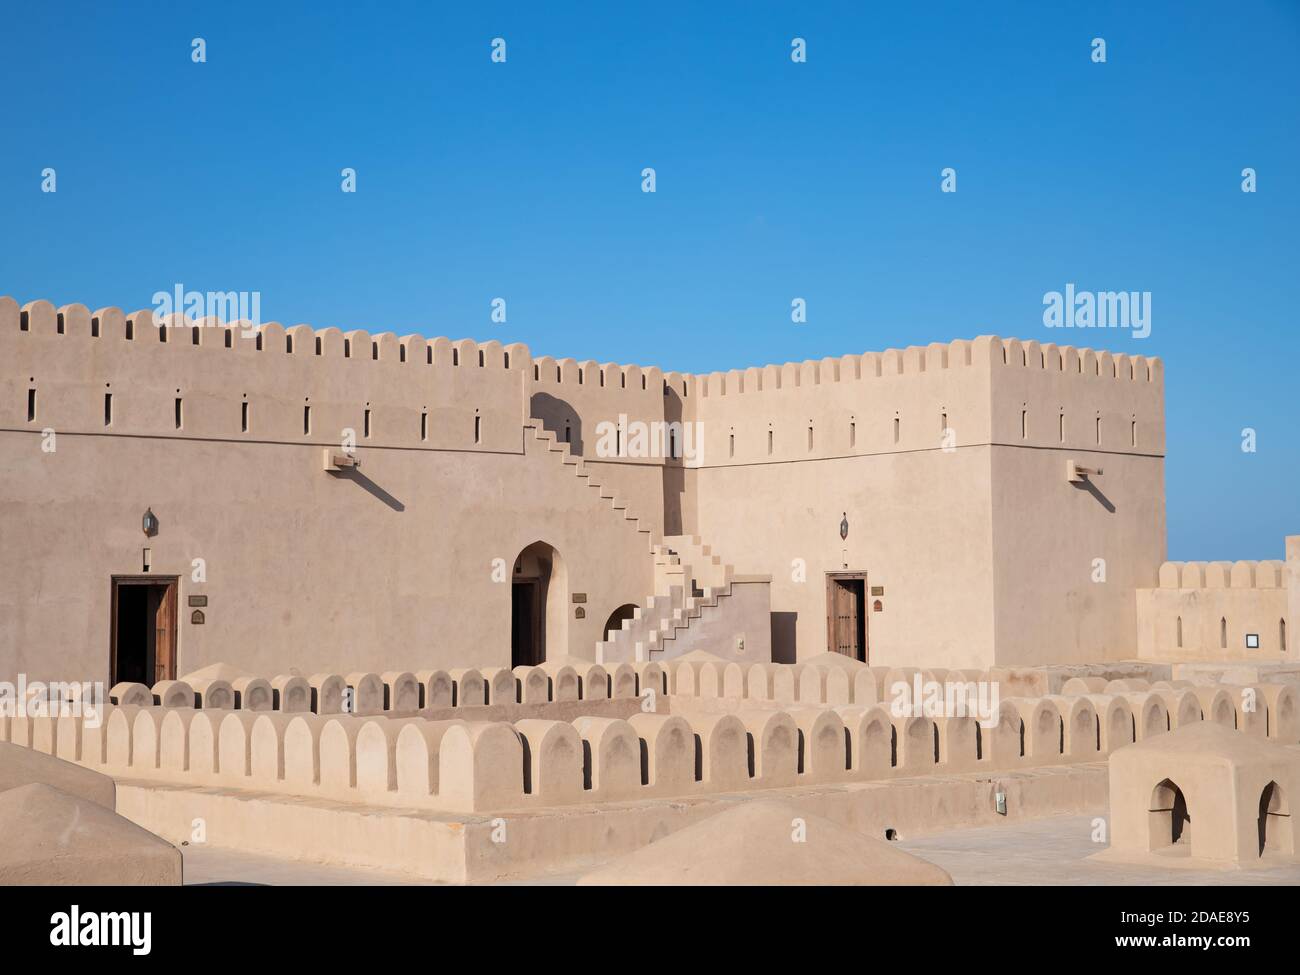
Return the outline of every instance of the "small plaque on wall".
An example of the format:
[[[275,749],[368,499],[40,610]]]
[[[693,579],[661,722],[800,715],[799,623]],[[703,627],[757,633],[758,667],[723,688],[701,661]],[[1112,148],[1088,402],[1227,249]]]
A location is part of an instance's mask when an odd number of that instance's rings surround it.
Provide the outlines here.
[[[873,606],[873,611],[878,613],[883,611],[883,605],[881,600],[875,600]]]
[[[575,609],[575,619],[585,619],[585,609],[580,606]]]
[[[871,586],[871,596],[875,597],[879,596],[883,596],[885,593],[883,586]]]
[[[192,594],[188,596],[188,605],[191,607],[206,607],[208,604],[208,599],[207,595],[194,595]]]
[[[196,609],[191,615],[191,625],[203,625],[205,622],[205,616],[202,610]]]
[[[586,603],[587,599],[587,593],[574,593],[572,596],[572,602],[576,604]]]

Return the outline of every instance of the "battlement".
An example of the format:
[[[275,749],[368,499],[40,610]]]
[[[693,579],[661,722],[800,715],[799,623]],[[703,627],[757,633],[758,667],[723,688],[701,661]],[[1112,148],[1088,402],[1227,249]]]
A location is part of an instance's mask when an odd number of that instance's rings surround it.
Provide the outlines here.
[[[3,380],[12,388],[0,409],[0,424],[76,431],[109,427],[132,433],[273,440],[334,442],[348,429],[369,445],[519,452],[519,426],[534,415],[581,456],[602,423],[698,423],[705,465],[783,461],[994,443],[1159,454],[1163,452],[1163,368],[1160,359],[990,336],[697,375],[637,366],[532,356],[528,346],[355,330],[187,319],[178,314],[156,322],[153,312],[31,302],[19,307],[12,298],[0,298],[0,348],[17,368]],[[83,394],[103,382],[103,402]]]
[[[1284,587],[1284,562],[1277,560],[1241,561],[1184,562],[1172,561],[1163,562],[1159,570],[1159,589],[1280,589]]]

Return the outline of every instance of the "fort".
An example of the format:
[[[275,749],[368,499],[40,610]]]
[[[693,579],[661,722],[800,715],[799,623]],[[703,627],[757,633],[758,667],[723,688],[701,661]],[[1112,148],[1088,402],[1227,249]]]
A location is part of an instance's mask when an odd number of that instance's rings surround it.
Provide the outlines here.
[[[1285,560],[1169,563],[1165,552],[1163,367],[1160,359],[992,337],[703,374],[539,356],[518,344],[205,320],[0,298],[0,527],[0,680],[64,683],[66,699],[0,709],[0,740],[56,765],[22,765],[22,775],[75,796],[19,795],[12,817],[72,800],[117,811],[121,844],[185,840],[197,819],[217,846],[459,883],[524,878],[603,865],[592,882],[670,875],[635,858],[649,844],[725,816],[740,829],[766,829],[793,807],[825,822],[825,856],[843,861],[854,832],[890,839],[1124,807],[1118,859],[1159,869],[1182,834],[1175,803],[1219,801],[1197,779],[1185,795],[1172,781],[1187,756],[1226,755],[1259,778],[1220,815],[1233,843],[1177,847],[1202,869],[1288,865],[1295,849],[1288,803],[1300,722],[1287,630],[1300,612],[1300,535],[1285,539]],[[853,852],[894,882],[940,883],[948,876],[890,849]],[[634,426],[665,432],[661,451],[603,450],[602,435]],[[980,688],[971,710],[921,702],[922,688]],[[85,680],[107,687],[105,698],[77,708]],[[166,851],[152,849],[152,878],[170,876]],[[890,706],[898,686],[918,689],[908,708]],[[743,811],[756,798],[777,804],[761,814]],[[737,876],[721,861],[709,877]]]

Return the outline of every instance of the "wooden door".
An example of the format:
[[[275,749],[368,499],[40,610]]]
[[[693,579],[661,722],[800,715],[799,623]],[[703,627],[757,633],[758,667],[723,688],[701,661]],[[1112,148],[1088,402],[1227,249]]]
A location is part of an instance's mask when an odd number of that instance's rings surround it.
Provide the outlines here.
[[[828,649],[863,662],[867,660],[865,587],[865,574],[856,573],[830,574],[827,581]]]
[[[833,650],[857,660],[859,648],[857,644],[858,608],[852,581],[836,579],[834,583],[835,587],[835,643]]]
[[[109,671],[111,684],[126,680],[148,683],[175,678],[177,669],[178,587],[177,577],[115,576],[112,580]]]
[[[176,648],[175,644],[177,605],[175,582],[153,587],[152,601],[156,602],[154,613],[155,638],[154,643],[155,682],[165,680],[174,680],[176,676]]]

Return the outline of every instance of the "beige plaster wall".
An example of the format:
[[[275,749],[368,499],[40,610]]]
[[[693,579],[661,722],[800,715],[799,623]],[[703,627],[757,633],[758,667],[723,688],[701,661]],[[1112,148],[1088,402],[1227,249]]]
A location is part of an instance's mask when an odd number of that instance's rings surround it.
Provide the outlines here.
[[[570,618],[568,652],[589,656],[610,611],[624,602],[642,605],[655,584],[649,548],[659,534],[693,533],[739,573],[771,575],[773,655],[785,661],[826,649],[826,572],[859,571],[886,591],[867,620],[872,663],[962,667],[1110,659],[1133,655],[1136,586],[1150,585],[1163,556],[1163,374],[1158,360],[989,338],[694,376],[632,366],[532,357],[526,347],[267,324],[247,337],[236,327],[157,328],[150,314],[0,301],[0,444],[12,460],[0,474],[0,515],[7,551],[0,573],[0,662],[46,677],[61,659],[94,676],[107,664],[109,576],[139,573],[147,544],[153,575],[180,575],[182,592],[210,596],[203,626],[180,625],[181,672],[221,659],[261,672],[503,665],[509,663],[509,587],[491,579],[492,564],[541,539],[559,549],[571,590],[588,593],[585,621]],[[685,421],[701,438],[703,453],[686,459],[595,456],[600,423]],[[354,430],[361,474],[332,477],[321,469],[321,454]],[[528,428],[532,416],[563,440],[603,489],[596,491]],[[1065,463],[1072,460],[1107,471],[1084,489],[1065,482]],[[138,525],[146,506],[160,517],[161,533],[146,541]],[[1091,582],[1092,559],[1106,558],[1107,583]],[[189,581],[195,558],[206,560],[207,582]],[[105,423],[104,394],[113,394],[112,423]]]
[[[144,548],[150,548],[150,575],[180,577],[179,674],[220,660],[260,673],[510,665],[510,568],[521,549],[539,539],[553,545],[564,559],[570,592],[586,592],[585,620],[569,619],[569,651],[590,653],[610,612],[620,604],[642,601],[653,585],[647,538],[523,428],[529,360],[526,348],[389,337],[352,333],[348,358],[338,330],[295,329],[292,353],[279,325],[264,325],[256,339],[215,328],[158,330],[146,312],[128,319],[109,309],[100,314],[97,337],[86,309],[70,305],[59,317],[47,303],[30,304],[24,316],[7,300],[0,304],[0,447],[8,459],[0,472],[0,514],[5,554],[0,563],[0,669],[34,678],[108,679],[111,575],[142,573]],[[344,426],[356,430],[360,475],[334,476],[322,470],[322,452],[341,441]],[[203,625],[190,624],[189,594],[209,596]],[[161,522],[157,536],[145,538],[140,519],[148,506]],[[103,391],[113,392],[112,422],[105,425]],[[194,581],[194,559],[203,559],[207,581]],[[240,403],[250,403],[249,431],[242,430]],[[311,431],[303,433],[303,405],[312,405]],[[175,428],[175,397],[183,399],[182,428]],[[35,417],[27,419],[30,388],[35,390]],[[428,414],[427,439],[421,439],[420,413]]]
[[[687,475],[696,495],[689,528],[736,566],[773,575],[774,652],[788,659],[791,615],[798,657],[826,650],[825,572],[845,569],[868,572],[869,585],[885,585],[882,612],[869,614],[871,662],[961,667],[1118,659],[1135,654],[1135,586],[1149,585],[1164,554],[1163,377],[1159,360],[984,337],[976,340],[702,377],[690,416],[705,424],[704,465]],[[1069,460],[1106,472],[1077,487],[1065,479]],[[791,560],[806,560],[809,583],[791,582]],[[845,511],[851,527],[847,544],[840,544],[836,527]],[[1106,583],[1093,583],[1093,559],[1105,559]],[[735,504],[735,498],[756,499],[757,510]]]
[[[1291,536],[1287,540],[1288,561],[1188,562],[1166,562],[1160,566],[1158,586],[1137,590],[1139,654],[1144,659],[1168,661],[1293,661],[1296,656],[1292,606],[1300,589],[1300,579],[1291,567],[1300,561]],[[1246,648],[1246,634],[1258,634],[1258,649]]]

